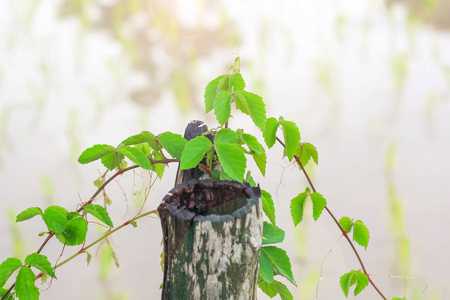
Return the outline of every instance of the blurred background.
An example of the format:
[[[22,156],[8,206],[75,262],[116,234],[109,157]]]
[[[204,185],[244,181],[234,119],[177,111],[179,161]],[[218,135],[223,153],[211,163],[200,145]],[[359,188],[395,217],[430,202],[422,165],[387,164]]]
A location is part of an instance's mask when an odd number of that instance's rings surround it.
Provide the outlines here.
[[[15,215],[30,206],[61,205],[72,211],[82,201],[87,201],[96,189],[93,183],[104,170],[100,163],[79,166],[76,159],[85,148],[102,143],[115,145],[127,137],[145,130],[158,134],[165,131],[182,133],[189,120],[202,119],[211,127],[218,126],[212,114],[204,115],[203,92],[208,82],[225,72],[238,54],[241,59],[241,70],[249,91],[263,96],[269,116],[282,116],[299,124],[303,142],[313,143],[319,151],[319,167],[307,165],[317,189],[328,201],[328,206],[338,218],[345,216],[363,220],[370,230],[371,238],[367,250],[358,248],[372,278],[386,296],[413,299],[449,299],[450,196],[450,0],[378,1],[374,0],[256,1],[38,0],[0,1],[0,262],[11,256],[24,257],[38,248],[44,238],[37,235],[46,228],[39,218],[15,224]],[[268,156],[268,179],[262,178],[253,164],[255,180],[273,195],[277,212],[277,225],[286,230],[286,239],[282,247],[289,252],[298,288],[286,283],[296,299],[345,299],[339,284],[339,276],[351,270],[360,268],[354,255],[329,216],[325,214],[315,223],[309,214],[297,228],[293,228],[289,208],[289,201],[306,187],[306,182],[301,173],[282,156],[281,147],[275,146]],[[106,244],[91,250],[93,258],[88,267],[84,255],[57,270],[58,280],[40,285],[42,299],[158,299],[162,277],[160,258],[162,237],[159,220],[149,217],[139,220],[137,228],[126,227],[113,236],[110,242],[114,254]],[[154,174],[140,171],[125,174],[108,186],[106,193],[111,201],[110,212],[116,226],[133,217],[145,203],[143,211],[155,209],[165,194],[172,188],[177,167],[171,164],[161,182]],[[42,252],[54,263],[76,252],[80,247],[65,247],[53,239]],[[251,125],[250,119],[236,113],[229,125],[234,129]],[[370,285],[357,299],[381,299]],[[87,241],[93,241],[104,229],[92,226]],[[269,299],[261,292],[258,299]]]

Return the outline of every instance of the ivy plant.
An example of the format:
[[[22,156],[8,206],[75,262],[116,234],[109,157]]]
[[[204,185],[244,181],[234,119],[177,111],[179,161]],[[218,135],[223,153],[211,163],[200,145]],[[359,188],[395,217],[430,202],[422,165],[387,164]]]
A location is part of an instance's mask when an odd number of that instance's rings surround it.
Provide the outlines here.
[[[355,286],[354,295],[360,294],[370,283],[382,299],[387,299],[374,283],[359,255],[357,247],[367,248],[370,236],[369,231],[363,221],[344,216],[338,220],[330,210],[325,196],[317,192],[305,168],[308,163],[319,164],[318,151],[312,143],[302,141],[298,124],[283,117],[268,117],[262,97],[247,90],[244,79],[240,72],[240,60],[238,56],[234,64],[229,67],[227,73],[217,77],[206,86],[204,96],[206,113],[213,113],[218,121],[213,141],[202,135],[188,141],[180,134],[169,132],[157,134],[147,131],[126,138],[116,146],[103,144],[93,145],[82,152],[77,161],[81,164],[87,164],[99,160],[107,170],[94,183],[98,189],[90,198],[76,209],[70,211],[63,207],[54,205],[46,208],[30,207],[17,215],[16,221],[21,222],[41,216],[43,232],[39,235],[46,237],[39,249],[26,257],[24,262],[14,257],[8,258],[0,264],[0,300],[9,299],[31,300],[39,299],[39,291],[35,284],[36,279],[56,278],[55,271],[64,264],[80,255],[86,255],[88,263],[92,257],[88,250],[119,230],[129,225],[136,226],[139,219],[150,214],[157,214],[156,210],[142,212],[115,228],[107,210],[110,203],[104,189],[113,180],[126,172],[139,168],[155,172],[159,178],[163,178],[166,165],[178,162],[181,171],[199,166],[213,180],[232,180],[257,186],[247,165],[247,160],[251,159],[255,162],[261,175],[266,176],[267,151],[278,144],[283,148],[283,154],[286,160],[296,164],[308,181],[308,186],[298,192],[297,196],[290,200],[290,210],[294,227],[298,226],[304,218],[305,213],[311,214],[316,222],[325,212],[333,219],[339,231],[347,240],[359,263],[360,269],[348,271],[341,276],[340,283],[343,293],[347,297],[351,287]],[[261,193],[262,208],[267,219],[263,224],[263,238],[259,266],[258,285],[261,290],[270,297],[279,296],[282,300],[293,299],[290,289],[278,279],[283,276],[291,285],[296,285],[295,279],[287,252],[279,246],[284,240],[285,232],[276,225],[275,209],[273,197],[262,188]],[[48,258],[40,253],[53,236],[65,246],[80,246],[79,251],[65,260],[52,266]],[[230,126],[232,114],[241,113],[249,116],[260,133],[258,137],[249,133],[249,128],[237,128],[233,130]],[[86,236],[91,218],[101,223],[108,229],[99,239],[88,243]],[[105,200],[103,204],[94,203],[103,191]],[[307,201],[312,202],[312,212],[305,211]],[[213,169],[213,163],[222,165],[220,169]],[[201,164],[205,157],[207,163]],[[12,283],[6,286],[8,280]]]

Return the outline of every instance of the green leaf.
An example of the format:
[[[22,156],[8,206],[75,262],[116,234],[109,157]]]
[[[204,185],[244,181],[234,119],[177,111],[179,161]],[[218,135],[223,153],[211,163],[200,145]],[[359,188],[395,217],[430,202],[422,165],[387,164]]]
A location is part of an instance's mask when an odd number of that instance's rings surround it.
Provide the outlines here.
[[[257,187],[257,185],[252,176],[251,177],[251,172],[249,171],[247,171],[245,181],[246,182],[250,184],[250,186],[255,187]]]
[[[214,146],[221,165],[224,171],[225,172],[236,181],[243,182],[244,178],[245,171],[246,165],[246,158],[244,153],[241,148],[235,145],[229,144],[218,144]]]
[[[307,190],[306,190],[295,197],[291,200],[291,207],[290,205],[292,219],[293,219],[294,226],[296,226],[301,222],[303,218],[306,201],[309,191],[308,187]]]
[[[234,102],[236,106],[236,109],[240,110],[244,113],[248,115],[250,115],[251,114],[250,109],[247,102],[246,98],[240,93],[235,93],[233,99]]]
[[[260,263],[259,272],[259,276],[265,281],[269,283],[273,283],[274,269],[270,259],[266,253],[261,251],[259,265]]]
[[[129,137],[120,143],[118,147],[128,146],[133,145],[144,143],[147,143],[148,145],[156,150],[160,150],[156,145],[156,140],[155,135],[148,131],[142,131],[141,133]]]
[[[87,204],[83,210],[84,214],[88,213],[95,217],[102,222],[107,225],[111,227],[114,227],[111,219],[108,213],[105,209],[105,208],[100,205],[94,204]]]
[[[266,255],[275,271],[287,279],[293,284],[296,285],[295,279],[293,278],[290,261],[285,250],[274,246],[265,246],[261,248],[261,254],[263,253]]]
[[[347,217],[342,217],[339,221],[339,223],[342,228],[345,232],[350,233],[352,229],[353,224],[353,220],[351,218]]]
[[[42,217],[49,230],[55,232],[59,233],[62,232],[67,222],[66,216],[68,212],[65,208],[58,206],[49,206],[45,211],[43,215],[42,213]]]
[[[230,118],[231,108],[231,93],[227,91],[223,91],[216,96],[214,103],[214,112],[218,121],[220,125],[224,125],[228,120]]]
[[[46,274],[54,278],[56,278],[54,271],[51,265],[46,256],[36,253],[32,253],[25,258],[25,263],[26,265],[30,265],[36,268],[45,274]]]
[[[306,166],[310,159],[312,157],[317,166],[318,162],[318,153],[316,149],[312,144],[308,143],[300,143],[299,146],[299,150],[297,154],[298,155],[303,166]]]
[[[78,245],[82,244],[85,240],[87,231],[87,223],[85,219],[81,217],[77,217],[67,222],[67,223],[62,233],[66,245],[71,246]]]
[[[68,212],[66,216],[66,220],[68,221],[76,217],[78,217],[81,215],[77,212],[75,211],[73,212]]]
[[[3,287],[9,278],[14,272],[15,271],[22,266],[22,262],[17,258],[13,257],[9,258],[8,258],[0,264],[0,287]]]
[[[243,79],[241,74],[239,73],[235,73],[237,74],[230,75],[229,78],[229,83],[231,87],[234,87],[234,92],[244,90],[245,86],[245,84],[244,79]]]
[[[266,120],[265,127],[263,134],[264,139],[269,149],[275,144],[276,140],[276,133],[279,126],[279,124],[278,120],[272,117]]]
[[[152,167],[156,173],[159,178],[162,179],[166,165],[162,163],[155,163],[157,164],[153,164]],[[164,158],[162,154],[161,153],[157,151],[153,151],[153,158],[159,160],[163,159]]]
[[[257,139],[257,138],[252,135],[244,133],[243,132],[241,139],[242,137],[243,142],[249,147],[249,149],[260,155],[262,154],[263,148],[262,146]]]
[[[102,163],[107,169],[112,170],[119,166],[122,162],[124,158],[124,155],[120,153],[116,152],[115,153],[111,153],[102,157],[101,160]]]
[[[16,279],[16,283],[15,288],[17,297],[21,300],[38,300],[40,295],[38,288],[34,285],[35,279],[35,275],[29,267],[25,266],[20,269],[20,270],[18,275]]]
[[[260,96],[249,92],[243,91],[239,92],[244,96],[248,105],[250,111],[250,115],[255,125],[263,131],[265,126],[266,118],[266,114],[265,105]]]
[[[263,210],[267,217],[269,218],[270,222],[274,225],[276,224],[276,220],[274,203],[271,195],[267,192],[263,190],[261,190],[261,194]]]
[[[259,288],[267,295],[271,298],[272,298],[278,294],[278,292],[273,283],[269,283],[265,281],[261,281],[258,285]]]
[[[294,122],[288,121],[282,121],[281,124],[283,131],[284,138],[285,144],[285,153],[289,160],[290,161],[291,161],[295,154],[299,144],[300,140],[300,133],[297,126]]]
[[[211,141],[207,138],[203,136],[199,136],[187,142],[183,151],[180,161],[180,170],[184,170],[189,169],[196,167],[203,158],[206,153],[212,146]]]
[[[278,293],[279,293],[282,300],[293,300],[293,296],[287,287],[282,283],[278,281],[274,280],[272,284],[276,289]]]
[[[354,285],[356,284],[354,293],[355,297],[357,295],[368,285],[369,281],[367,275],[358,270],[353,270],[341,276],[340,281],[341,289],[343,290],[344,294],[346,297],[348,296],[349,288]]]
[[[313,205],[313,216],[314,220],[317,220],[320,216],[324,208],[327,204],[326,200],[321,194],[317,193],[313,193],[311,194],[311,198]]]
[[[367,248],[370,236],[369,230],[368,229],[361,220],[358,220],[354,222],[353,227],[353,240],[363,247]]]
[[[30,207],[18,214],[16,218],[16,222],[19,222],[27,220],[32,218],[37,215],[41,215],[42,214],[42,210],[38,207]]]
[[[121,153],[126,157],[141,167],[147,170],[151,170],[152,168],[151,164],[147,156],[142,152],[135,148],[128,146],[123,146],[117,149],[117,151]]]
[[[221,144],[226,143],[231,144],[235,144],[238,142],[239,138],[237,134],[237,133],[232,130],[227,128],[222,128],[224,129],[220,129],[215,135],[214,140],[214,144]]]
[[[264,148],[262,148],[262,152],[261,155],[255,153],[252,155],[255,162],[262,175],[265,176],[266,167],[266,163],[267,157]]]
[[[180,135],[169,132],[164,132],[166,133],[163,133],[158,136],[158,140],[164,148],[171,156],[175,158],[180,159],[185,146],[187,142],[187,140]]]
[[[222,75],[211,81],[207,86],[205,90],[204,96],[205,100],[205,112],[207,113],[213,109],[214,107],[214,102],[217,92],[218,85],[221,80],[228,75]]]
[[[86,164],[101,158],[106,155],[111,154],[109,153],[114,153],[116,149],[113,146],[102,144],[98,145],[95,145],[83,151],[79,158],[78,157],[78,162],[81,164]]]
[[[263,245],[279,243],[283,242],[283,241],[285,237],[285,232],[280,228],[276,226],[264,221],[263,226],[263,238],[262,243]]]

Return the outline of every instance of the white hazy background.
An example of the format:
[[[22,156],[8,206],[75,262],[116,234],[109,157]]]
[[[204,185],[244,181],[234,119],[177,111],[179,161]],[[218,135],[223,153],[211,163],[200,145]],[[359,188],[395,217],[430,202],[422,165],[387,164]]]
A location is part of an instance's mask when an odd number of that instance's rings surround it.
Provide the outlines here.
[[[95,192],[93,181],[105,170],[99,162],[79,166],[77,159],[81,152],[94,144],[117,144],[128,136],[147,130],[157,134],[168,130],[182,134],[187,123],[193,119],[203,119],[211,127],[218,126],[212,114],[204,116],[203,91],[209,81],[224,73],[238,54],[241,59],[241,70],[248,90],[261,95],[267,104],[268,116],[282,116],[299,124],[303,141],[313,143],[319,151],[319,166],[308,166],[317,190],[326,197],[329,207],[338,218],[345,216],[363,220],[370,230],[371,238],[367,250],[357,247],[372,278],[389,299],[395,296],[411,299],[449,299],[450,196],[450,37],[447,31],[410,15],[408,6],[371,0],[347,1],[167,1],[145,1],[1,0],[0,8],[0,261],[14,255],[24,256],[37,250],[44,238],[37,235],[46,229],[39,217],[13,226],[12,220],[17,213],[31,206],[61,205],[72,211]],[[339,276],[360,266],[347,243],[326,212],[316,223],[309,214],[297,228],[293,228],[289,208],[290,200],[307,186],[303,175],[281,155],[281,147],[275,146],[268,158],[268,179],[262,178],[251,163],[257,181],[275,197],[277,225],[287,231],[284,247],[290,256],[298,288],[285,281],[296,299],[346,299],[339,287]],[[113,236],[111,242],[120,265],[102,263],[102,250],[91,249],[92,261],[87,267],[84,254],[57,270],[57,280],[40,285],[41,299],[158,299],[162,277],[160,258],[162,237],[159,220],[149,217],[139,220],[137,228],[126,227]],[[173,187],[176,165],[170,165],[162,181],[142,171],[125,174],[106,189],[113,203],[109,209],[116,227],[132,217],[139,211],[143,194],[154,181],[143,211],[155,209],[167,191]],[[61,244],[53,239],[42,252],[55,264],[63,250]],[[247,118],[236,113],[230,123],[232,129],[252,125]],[[370,285],[357,299],[381,299]],[[78,251],[80,247],[66,247],[60,261]],[[88,242],[96,239],[98,231],[91,225]],[[109,272],[100,271],[110,264]],[[347,299],[353,299],[353,287]],[[259,299],[269,299],[260,292]]]

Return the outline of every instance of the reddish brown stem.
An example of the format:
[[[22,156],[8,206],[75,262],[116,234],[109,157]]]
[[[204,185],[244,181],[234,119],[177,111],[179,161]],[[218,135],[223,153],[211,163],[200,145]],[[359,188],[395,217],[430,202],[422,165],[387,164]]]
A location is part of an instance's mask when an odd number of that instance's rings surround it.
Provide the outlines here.
[[[352,241],[346,233],[339,223],[339,222],[332,212],[331,212],[327,206],[324,207],[324,208],[332,218],[350,245],[358,260],[361,266],[363,271],[368,277],[369,281],[374,288],[378,293],[384,300],[388,300],[387,299],[371,279],[359,254],[354,245]],[[294,156],[294,157],[297,163],[300,167],[304,174],[313,192],[315,193],[317,192],[310,178],[301,162],[299,157],[295,155]],[[285,144],[277,137],[277,141],[285,148]]]

